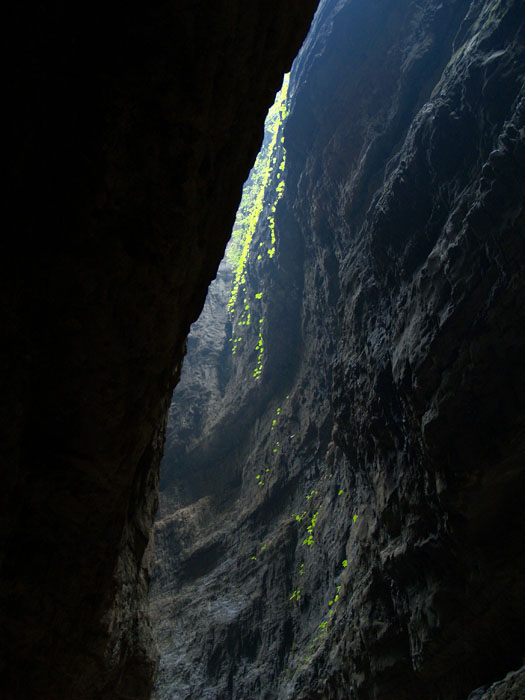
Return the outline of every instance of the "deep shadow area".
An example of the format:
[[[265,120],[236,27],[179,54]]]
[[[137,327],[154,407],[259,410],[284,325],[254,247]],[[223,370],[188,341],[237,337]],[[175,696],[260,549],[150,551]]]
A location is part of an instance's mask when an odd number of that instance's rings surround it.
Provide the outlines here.
[[[84,7],[58,2],[9,9],[6,30],[10,63],[7,95],[9,229],[4,233],[0,298],[2,310],[2,413],[1,604],[2,612],[1,695],[9,700],[63,700],[141,699],[149,696],[157,658],[144,605],[149,579],[149,535],[157,501],[158,466],[162,452],[167,408],[178,377],[189,325],[197,317],[229,236],[242,185],[260,144],[265,114],[305,35],[316,3],[312,1],[278,3],[225,1],[208,3],[184,1],[121,7],[96,2]]]

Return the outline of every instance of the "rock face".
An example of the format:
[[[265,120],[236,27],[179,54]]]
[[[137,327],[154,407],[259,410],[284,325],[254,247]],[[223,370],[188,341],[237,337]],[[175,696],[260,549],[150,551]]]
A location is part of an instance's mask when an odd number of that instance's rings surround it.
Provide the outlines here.
[[[0,298],[2,302],[3,478],[0,536],[2,613],[1,698],[52,700],[136,699],[149,697],[156,655],[145,613],[149,560],[148,540],[157,500],[156,492],[167,410],[178,375],[189,325],[197,317],[231,229],[242,186],[262,138],[264,116],[305,35],[316,3],[312,0],[280,3],[227,1],[208,3],[187,0],[119,7],[95,2],[85,9],[59,2],[9,11],[8,52],[13,63],[8,88],[8,200],[13,207],[13,232],[4,236]]]
[[[489,687],[484,687],[476,690],[469,696],[468,700],[511,700],[515,698],[519,699],[525,696],[525,665],[518,670],[507,674],[505,678],[493,684]]]
[[[214,332],[214,345],[207,358],[197,333],[188,390],[183,387],[170,412],[179,418],[168,438],[161,487],[152,606],[162,659],[154,698],[253,699],[464,700],[480,686],[489,687],[523,664],[524,582],[524,284],[525,99],[524,4],[516,0],[380,1],[324,0],[292,71],[290,112],[282,134],[285,192],[278,196],[278,168],[268,191],[233,316]],[[276,252],[269,256],[273,226]]]

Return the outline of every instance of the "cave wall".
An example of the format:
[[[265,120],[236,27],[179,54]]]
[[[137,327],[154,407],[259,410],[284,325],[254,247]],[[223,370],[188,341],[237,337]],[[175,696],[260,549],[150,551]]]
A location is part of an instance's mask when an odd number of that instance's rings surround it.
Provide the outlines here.
[[[292,71],[290,113],[281,136],[286,150],[285,191],[275,210],[276,255],[257,254],[271,245],[269,225],[278,179],[268,194],[247,267],[244,297],[223,332],[223,352],[214,352],[213,369],[224,381],[199,388],[195,371],[170,411],[191,421],[191,393],[198,393],[199,433],[173,433],[168,437],[157,526],[152,611],[162,659],[154,698],[273,698],[301,700],[464,700],[468,698],[519,697],[524,683],[523,661],[524,583],[524,263],[525,105],[524,4],[516,0],[385,1],[325,0],[321,5]],[[262,376],[256,378],[258,326],[241,326],[247,301],[253,319],[263,319],[264,353]],[[195,367],[208,378],[211,371],[197,329]],[[233,357],[228,339],[243,336]]]
[[[188,326],[198,315],[229,235],[242,186],[260,142],[265,114],[306,33],[316,2],[198,2],[190,1],[118,6],[94,2],[82,7],[60,2],[8,10],[8,54],[11,60],[6,96],[10,227],[4,232],[2,262],[2,433],[1,584],[2,606],[1,695],[9,700],[148,698],[155,666],[155,651],[144,606],[149,576],[149,543],[167,409],[180,369]]]

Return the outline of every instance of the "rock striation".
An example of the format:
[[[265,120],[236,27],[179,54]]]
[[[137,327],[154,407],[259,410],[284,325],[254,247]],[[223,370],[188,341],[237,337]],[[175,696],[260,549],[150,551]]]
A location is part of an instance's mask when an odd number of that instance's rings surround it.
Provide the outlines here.
[[[10,700],[137,700],[149,697],[156,655],[145,610],[149,571],[149,536],[157,501],[156,492],[167,410],[179,372],[189,325],[198,315],[228,239],[243,183],[260,143],[265,114],[306,33],[316,3],[312,0],[275,3],[222,0],[211,3],[184,0],[119,7],[98,1],[83,8],[60,2],[8,10],[8,53],[11,63],[7,95],[8,173],[7,198],[12,207],[12,231],[4,235],[0,297],[2,305],[2,502],[0,523],[2,639],[0,655],[1,697]]]
[[[275,171],[248,259],[242,296],[207,356],[197,332],[188,388],[175,393],[172,415],[187,416],[169,430],[162,478],[151,606],[162,658],[154,698],[324,700],[464,700],[482,686],[511,699],[522,681],[519,675],[499,687],[500,680],[523,664],[524,582],[524,312],[525,60],[524,4],[517,0],[378,1],[323,0],[291,74],[289,115],[282,132],[285,189],[279,197],[280,173]],[[259,331],[263,338],[262,373],[257,372]],[[272,244],[272,216],[276,254],[265,254]]]

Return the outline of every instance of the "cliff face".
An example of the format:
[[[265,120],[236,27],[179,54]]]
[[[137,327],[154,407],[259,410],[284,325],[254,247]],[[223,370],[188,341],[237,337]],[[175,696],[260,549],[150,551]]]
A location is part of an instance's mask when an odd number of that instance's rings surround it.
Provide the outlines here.
[[[291,74],[290,113],[285,125],[274,171],[233,314],[217,338],[211,365],[201,351],[192,362],[206,382],[176,398],[171,412],[201,425],[197,435],[173,430],[168,439],[161,488],[152,607],[162,656],[155,698],[347,698],[461,700],[471,697],[510,697],[523,688],[523,673],[510,677],[507,696],[498,681],[523,663],[524,575],[523,381],[525,120],[523,3],[517,1],[377,2],[325,0]],[[188,400],[193,392],[200,396],[194,410]]]
[[[180,367],[189,325],[198,315],[229,236],[243,182],[259,146],[265,114],[306,33],[315,2],[286,2],[274,7],[263,1],[198,3],[190,0],[120,8],[95,2],[84,9],[60,2],[9,11],[8,50],[13,65],[8,85],[8,200],[13,208],[13,233],[4,236],[0,298],[2,303],[3,476],[0,540],[2,613],[1,696],[10,700],[44,699],[148,698],[155,666],[155,651],[144,609],[149,575],[148,541],[156,502],[158,472],[167,410]]]

